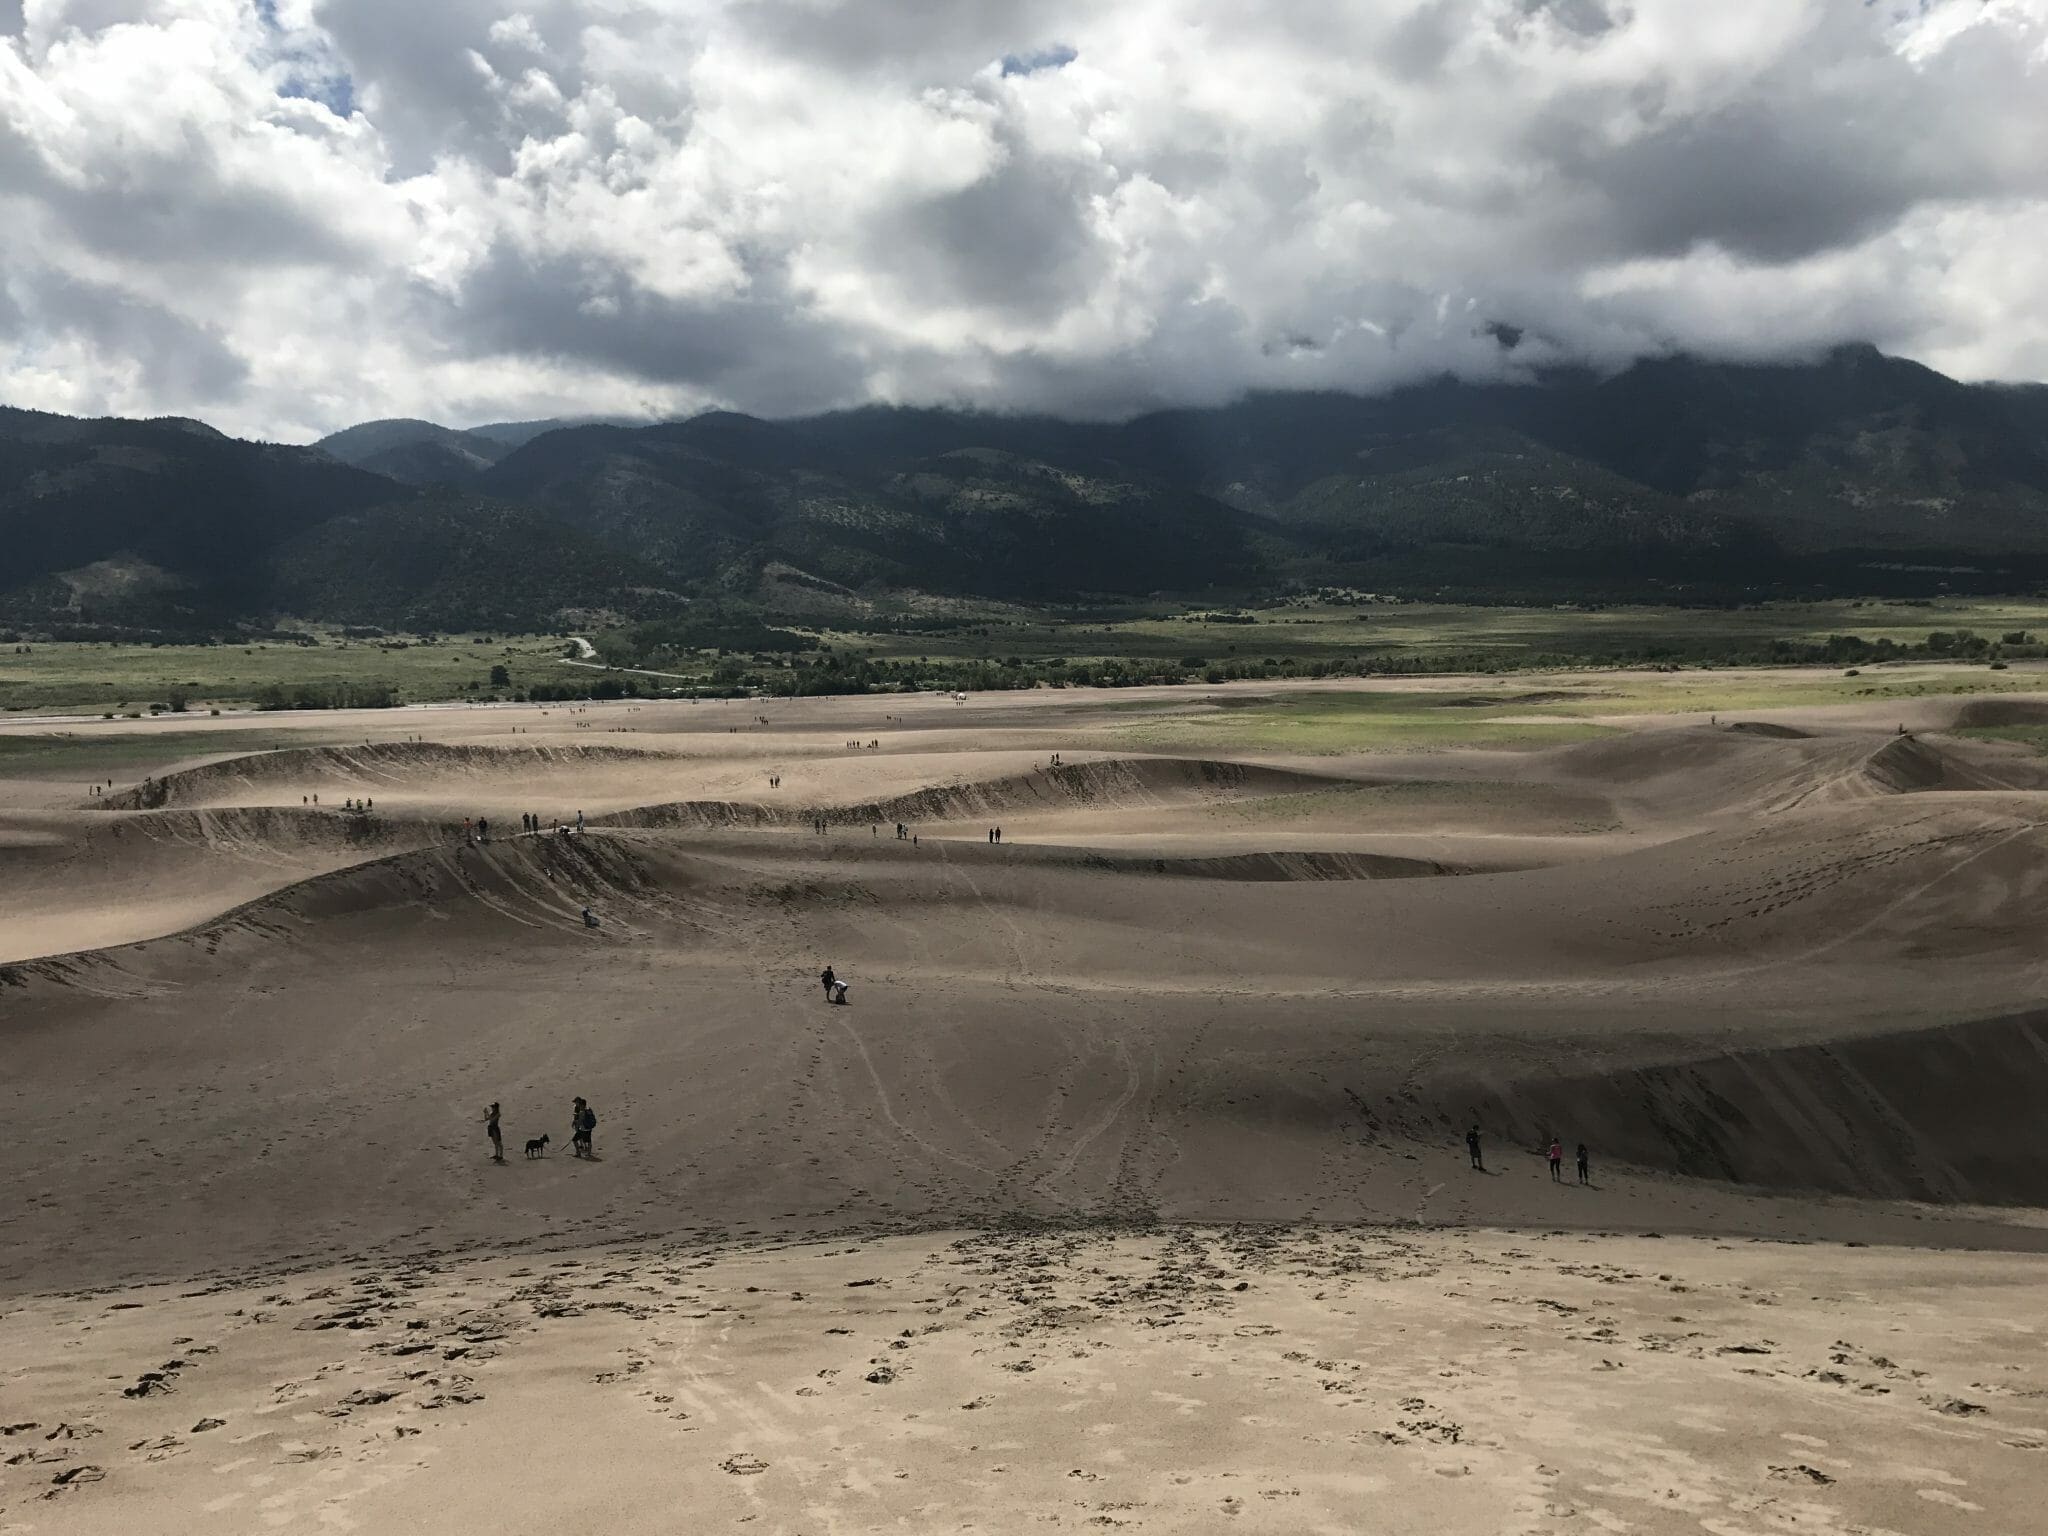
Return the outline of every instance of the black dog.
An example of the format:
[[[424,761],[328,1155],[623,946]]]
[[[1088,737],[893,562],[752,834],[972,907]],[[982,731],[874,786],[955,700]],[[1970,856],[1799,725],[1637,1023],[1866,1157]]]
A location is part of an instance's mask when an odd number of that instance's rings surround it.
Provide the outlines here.
[[[529,1139],[525,1144],[525,1156],[529,1158],[543,1155],[550,1142],[549,1135],[544,1134],[537,1138]]]

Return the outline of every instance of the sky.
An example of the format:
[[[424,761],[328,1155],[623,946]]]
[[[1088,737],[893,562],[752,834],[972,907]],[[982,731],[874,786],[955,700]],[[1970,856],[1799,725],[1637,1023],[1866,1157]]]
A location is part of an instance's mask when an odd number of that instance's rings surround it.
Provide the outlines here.
[[[2048,0],[526,0],[0,0],[0,403],[88,415],[195,415],[238,434],[298,442],[367,418],[416,415],[456,425],[567,414],[681,415],[716,406],[784,416],[880,400],[1105,417],[1289,387],[1375,391],[1443,373],[1512,380],[1564,361],[1609,368],[1674,349],[1741,359],[1793,359],[1861,340],[1968,379],[2048,380]]]

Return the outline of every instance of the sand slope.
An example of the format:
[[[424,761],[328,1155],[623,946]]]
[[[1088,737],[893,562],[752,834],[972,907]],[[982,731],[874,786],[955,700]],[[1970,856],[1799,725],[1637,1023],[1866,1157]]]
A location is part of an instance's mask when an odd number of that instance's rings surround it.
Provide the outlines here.
[[[519,1531],[604,1526],[620,1535],[732,1527],[770,1531],[1027,1530],[1499,1533],[2030,1530],[2048,1454],[2048,1354],[2032,1306],[2042,1260],[1976,1258],[1960,1280],[1951,1257],[1912,1252],[1472,1231],[1176,1228],[1136,1235],[1005,1233],[787,1244],[686,1242],[483,1260],[434,1256],[185,1292],[49,1299],[2,1317],[0,1521],[37,1532],[460,1529],[480,1517]]]

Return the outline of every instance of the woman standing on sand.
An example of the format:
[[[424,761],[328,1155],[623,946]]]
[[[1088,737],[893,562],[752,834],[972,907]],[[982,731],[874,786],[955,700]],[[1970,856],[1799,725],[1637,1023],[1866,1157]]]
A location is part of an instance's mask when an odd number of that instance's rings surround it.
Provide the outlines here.
[[[1554,1136],[1548,1150],[1548,1158],[1550,1173],[1553,1182],[1562,1182],[1561,1172],[1563,1153],[1561,1142]]]
[[[500,1125],[500,1104],[494,1101],[489,1107],[486,1118],[486,1130],[493,1147],[493,1161],[500,1164],[504,1163],[502,1136]]]

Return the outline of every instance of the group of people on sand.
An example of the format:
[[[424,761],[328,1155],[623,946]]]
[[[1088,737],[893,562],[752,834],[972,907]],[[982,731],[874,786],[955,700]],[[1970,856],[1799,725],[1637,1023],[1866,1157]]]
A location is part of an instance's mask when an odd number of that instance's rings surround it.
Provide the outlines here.
[[[1552,1182],[1563,1183],[1564,1148],[1561,1139],[1553,1134],[1549,1141],[1546,1155]],[[1471,1167],[1476,1171],[1485,1172],[1480,1129],[1475,1123],[1466,1133],[1465,1138]],[[1585,1142],[1576,1145],[1576,1183],[1583,1186],[1590,1186],[1590,1152]]]
[[[484,817],[464,817],[463,833],[465,844],[473,845],[490,842],[490,821]],[[585,813],[579,809],[572,824],[565,824],[558,818],[551,820],[546,830],[564,837],[570,836],[572,832],[579,835],[585,831]],[[540,817],[535,813],[521,813],[522,835],[537,836],[543,833]]]
[[[593,1138],[598,1118],[584,1097],[576,1096],[572,1105],[571,1146],[574,1156],[586,1159],[594,1159]],[[485,1128],[493,1149],[492,1160],[500,1164],[505,1163],[500,1103],[494,1101],[489,1105],[485,1118]],[[544,1133],[526,1141],[523,1154],[528,1158],[544,1156],[552,1138]]]
[[[880,745],[878,738],[866,741],[850,740],[844,744],[850,750],[878,750]]]
[[[992,845],[1000,845],[1002,841],[1002,830],[1000,825],[987,829],[987,842]]]

